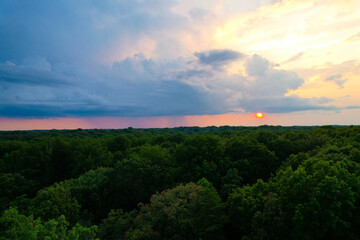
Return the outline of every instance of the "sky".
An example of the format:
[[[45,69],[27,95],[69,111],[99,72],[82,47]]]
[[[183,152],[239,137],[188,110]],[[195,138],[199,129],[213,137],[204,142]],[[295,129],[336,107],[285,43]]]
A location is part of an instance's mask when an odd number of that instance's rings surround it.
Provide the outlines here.
[[[360,0],[152,0],[0,0],[0,130],[100,128],[203,126],[239,125],[243,126],[272,125],[360,125]],[[259,119],[254,116],[258,112],[264,112],[264,117]]]

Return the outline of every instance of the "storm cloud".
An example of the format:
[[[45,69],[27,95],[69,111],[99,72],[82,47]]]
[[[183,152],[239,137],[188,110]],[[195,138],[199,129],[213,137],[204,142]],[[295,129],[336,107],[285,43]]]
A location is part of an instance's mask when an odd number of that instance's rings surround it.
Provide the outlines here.
[[[264,58],[257,55],[244,57],[241,63],[245,68],[247,75],[235,74],[228,74],[225,68],[210,68],[198,58],[180,58],[172,60],[156,60],[147,58],[142,54],[137,54],[120,61],[114,62],[111,67],[103,67],[97,71],[87,68],[80,70],[74,67],[61,67],[49,64],[46,68],[42,68],[38,65],[16,65],[11,62],[0,64],[1,103],[0,108],[0,115],[10,117],[41,117],[84,116],[162,116],[185,115],[219,114],[231,112],[241,109],[247,112],[259,111],[270,112],[288,112],[319,109],[328,110],[335,110],[333,106],[322,106],[330,101],[319,101],[315,99],[307,99],[285,96],[289,89],[296,89],[303,84],[304,80],[292,72],[276,69]]]
[[[240,53],[236,51],[224,49],[225,50],[213,50],[201,52],[196,52],[194,55],[198,58],[199,62],[199,63],[204,64],[211,65],[217,67],[234,61],[239,59],[243,57],[243,54]]]
[[[183,32],[195,32],[187,17],[177,14],[173,9],[177,1],[171,0],[140,1],[84,0],[44,1],[33,0],[29,1],[3,1],[0,10],[0,32],[4,37],[0,37],[0,116],[13,117],[133,116],[163,116],[217,114],[235,112],[240,109],[246,112],[260,111],[271,112],[289,112],[319,109],[328,110],[337,109],[326,102],[313,99],[306,99],[295,96],[285,96],[289,90],[298,88],[305,82],[296,73],[279,69],[271,64],[269,60],[256,54],[251,56],[232,49],[208,49],[189,52],[179,36]],[[230,65],[245,69],[246,73],[230,73],[228,67]],[[340,85],[341,78],[328,78]],[[194,9],[188,17],[194,17]]]

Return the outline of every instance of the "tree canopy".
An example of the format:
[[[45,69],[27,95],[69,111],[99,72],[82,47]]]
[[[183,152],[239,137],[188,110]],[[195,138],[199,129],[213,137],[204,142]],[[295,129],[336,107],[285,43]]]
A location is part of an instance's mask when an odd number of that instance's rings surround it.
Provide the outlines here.
[[[24,131],[0,132],[0,239],[186,239],[330,239],[358,239],[360,235],[360,126],[288,127],[271,126],[253,127],[225,127],[157,129],[79,130]]]

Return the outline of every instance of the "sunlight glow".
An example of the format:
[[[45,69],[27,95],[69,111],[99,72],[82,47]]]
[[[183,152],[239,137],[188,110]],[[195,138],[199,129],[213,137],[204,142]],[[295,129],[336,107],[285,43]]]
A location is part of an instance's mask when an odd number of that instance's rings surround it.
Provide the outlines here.
[[[263,113],[259,112],[257,113],[256,114],[257,119],[258,118],[261,118],[265,115]]]

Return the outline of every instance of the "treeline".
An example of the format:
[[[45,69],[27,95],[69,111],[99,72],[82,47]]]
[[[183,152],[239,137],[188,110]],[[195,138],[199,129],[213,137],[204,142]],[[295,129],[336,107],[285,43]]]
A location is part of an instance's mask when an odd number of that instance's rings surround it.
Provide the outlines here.
[[[155,129],[94,130],[30,131],[0,132],[0,239],[306,239],[359,239],[360,233],[360,127],[293,127],[289,128],[265,126],[259,128],[231,127]]]

